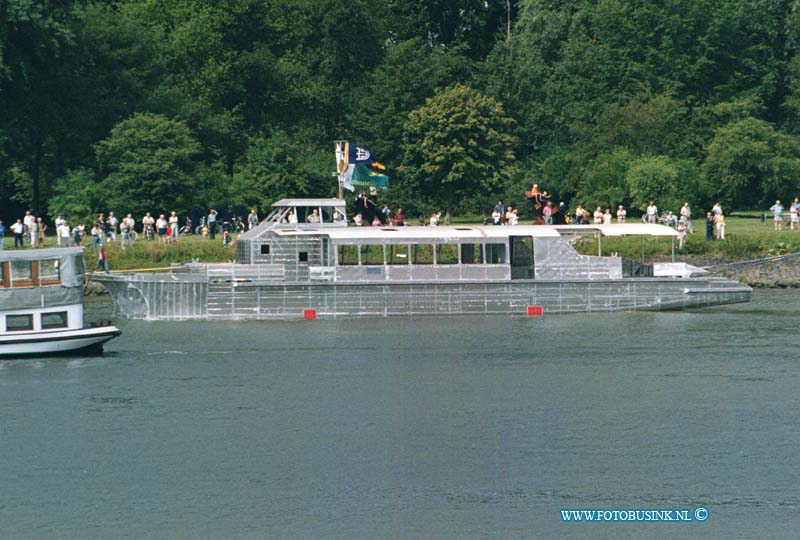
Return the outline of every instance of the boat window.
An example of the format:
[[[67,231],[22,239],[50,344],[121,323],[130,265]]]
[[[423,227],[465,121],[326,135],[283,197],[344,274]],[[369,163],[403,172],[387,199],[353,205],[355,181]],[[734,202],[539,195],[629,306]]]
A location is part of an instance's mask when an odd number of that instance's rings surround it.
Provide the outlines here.
[[[60,283],[59,260],[57,259],[47,259],[39,261],[38,268],[39,266],[39,280],[41,285],[51,285]]]
[[[7,263],[0,263],[0,287],[6,287],[8,286],[7,275]]]
[[[337,247],[338,257],[338,263],[340,266],[351,265],[358,265],[359,261],[358,256],[358,250],[359,246],[353,245],[340,245]]]
[[[415,244],[411,246],[412,250],[412,264],[420,265],[423,264],[433,264],[433,246],[429,244]]]
[[[33,329],[33,314],[27,314],[23,315],[6,315],[6,330],[10,332],[17,331],[25,331]]]
[[[301,262],[308,262],[308,252],[298,252],[298,261]]]
[[[408,244],[392,244],[387,246],[387,263],[394,265],[409,265],[408,248]]]
[[[12,260],[10,265],[11,271],[11,278],[12,286],[33,286],[33,269],[31,261],[19,260]]]
[[[384,265],[383,245],[361,245],[361,264],[368,265]]]
[[[461,244],[461,260],[463,264],[480,264],[483,262],[482,249],[482,244]]]
[[[270,245],[268,244],[261,244],[260,247],[260,252],[262,255],[266,255],[270,254]]]
[[[486,262],[490,264],[504,264],[506,261],[506,248],[505,244],[486,244]]]
[[[439,244],[435,247],[437,248],[436,258],[437,264],[458,264],[458,244]]]
[[[63,328],[67,327],[67,311],[60,312],[42,313],[41,316],[41,328],[44,329]]]

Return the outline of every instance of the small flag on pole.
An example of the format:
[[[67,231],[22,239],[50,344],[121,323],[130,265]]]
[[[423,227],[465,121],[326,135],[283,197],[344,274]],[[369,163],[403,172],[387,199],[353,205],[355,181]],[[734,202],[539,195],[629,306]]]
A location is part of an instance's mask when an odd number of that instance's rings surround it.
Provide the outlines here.
[[[106,256],[102,244],[98,247],[98,261],[97,266],[105,271],[105,273],[109,273],[109,269]]]

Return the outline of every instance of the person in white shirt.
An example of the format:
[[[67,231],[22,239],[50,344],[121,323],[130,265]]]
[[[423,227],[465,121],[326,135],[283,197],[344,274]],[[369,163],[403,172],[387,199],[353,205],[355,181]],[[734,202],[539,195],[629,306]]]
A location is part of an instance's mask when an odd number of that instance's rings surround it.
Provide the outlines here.
[[[169,220],[170,234],[170,238],[172,243],[176,243],[178,241],[179,223],[179,219],[175,211],[172,211]]]
[[[646,215],[647,223],[656,223],[657,221],[658,208],[652,200],[648,206],[646,210]]]
[[[680,214],[681,218],[686,218],[684,219],[686,226],[686,230],[687,234],[693,233],[693,229],[691,221],[691,210],[687,201],[683,205],[680,210]]]
[[[58,243],[60,247],[71,247],[71,237],[70,233],[71,231],[67,221],[62,219],[60,225],[56,226],[56,231],[58,238]]]
[[[35,224],[35,218],[30,211],[26,211],[26,213],[23,219],[23,224],[24,228],[23,233],[24,237],[29,241]]]
[[[17,220],[10,228],[14,236],[14,248],[24,248],[23,237],[25,227],[20,219]]]
[[[612,220],[612,215],[610,211],[610,209],[606,209],[604,213],[603,212],[602,220],[604,225],[611,224]]]
[[[616,213],[617,217],[617,223],[621,223],[619,224],[625,223],[627,213],[623,205],[619,205]]]

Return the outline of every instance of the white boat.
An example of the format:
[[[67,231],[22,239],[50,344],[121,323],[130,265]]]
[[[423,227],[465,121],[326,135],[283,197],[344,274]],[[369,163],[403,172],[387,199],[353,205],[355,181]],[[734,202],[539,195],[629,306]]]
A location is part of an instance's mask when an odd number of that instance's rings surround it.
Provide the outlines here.
[[[101,275],[96,279],[107,287],[113,296],[116,316],[156,320],[207,319],[269,319],[443,315],[520,315],[610,311],[675,310],[750,301],[751,289],[730,279],[703,274],[701,269],[689,265],[651,264],[602,255],[601,238],[629,235],[674,238],[678,233],[668,226],[651,224],[483,226],[479,225],[348,227],[344,199],[284,199],[273,204],[274,211],[260,224],[238,238],[236,263],[188,264],[168,272]],[[598,256],[579,254],[571,243],[580,235],[594,235],[598,241]]]
[[[83,327],[83,299],[85,266],[82,248],[58,248],[20,251],[0,251],[0,358],[91,353],[101,352],[104,343],[120,335],[120,330],[113,326],[97,326]]]

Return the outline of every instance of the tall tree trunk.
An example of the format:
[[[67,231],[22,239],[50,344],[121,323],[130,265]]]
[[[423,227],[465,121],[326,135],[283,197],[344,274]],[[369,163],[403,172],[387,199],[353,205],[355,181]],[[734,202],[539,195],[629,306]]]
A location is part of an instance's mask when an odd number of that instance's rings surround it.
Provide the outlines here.
[[[43,146],[40,140],[37,140],[35,144],[34,159],[31,173],[32,183],[32,211],[35,216],[40,216],[40,189],[41,169],[41,165],[43,154]]]

